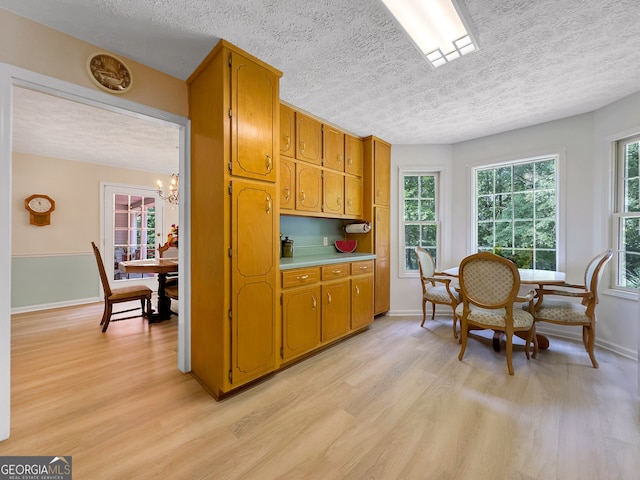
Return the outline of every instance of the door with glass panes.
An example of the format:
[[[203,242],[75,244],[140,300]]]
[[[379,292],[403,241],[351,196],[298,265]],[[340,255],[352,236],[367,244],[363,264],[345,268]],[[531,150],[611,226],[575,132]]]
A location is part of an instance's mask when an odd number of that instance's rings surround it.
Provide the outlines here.
[[[163,223],[163,202],[159,201],[156,190],[122,186],[106,185],[104,189],[103,204],[103,212],[104,224],[103,230],[104,246],[103,256],[107,274],[111,281],[117,283],[123,283],[129,280],[148,281],[151,288],[155,287],[155,274],[126,273],[119,269],[118,262],[131,260],[152,259],[157,255],[156,244],[157,233],[164,232]]]

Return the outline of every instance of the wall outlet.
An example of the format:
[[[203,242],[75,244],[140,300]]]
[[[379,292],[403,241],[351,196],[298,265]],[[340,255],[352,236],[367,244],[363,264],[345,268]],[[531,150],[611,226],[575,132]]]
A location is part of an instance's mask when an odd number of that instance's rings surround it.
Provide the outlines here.
[[[323,246],[328,246],[328,237],[324,236],[326,237],[323,237]]]

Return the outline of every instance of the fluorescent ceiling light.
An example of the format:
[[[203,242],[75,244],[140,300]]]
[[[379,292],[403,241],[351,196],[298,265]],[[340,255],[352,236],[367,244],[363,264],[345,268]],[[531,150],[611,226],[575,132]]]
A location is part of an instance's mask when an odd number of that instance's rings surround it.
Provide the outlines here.
[[[477,43],[474,39],[473,25],[466,19],[466,14],[457,0],[381,0],[384,4],[412,39],[418,48],[427,58],[434,67],[439,66],[466,54],[478,49]]]

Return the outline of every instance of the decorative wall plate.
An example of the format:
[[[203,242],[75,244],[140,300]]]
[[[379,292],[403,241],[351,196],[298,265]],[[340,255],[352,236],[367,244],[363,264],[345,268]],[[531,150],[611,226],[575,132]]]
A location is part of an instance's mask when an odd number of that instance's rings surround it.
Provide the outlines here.
[[[88,59],[87,66],[88,73],[93,82],[101,88],[111,93],[124,93],[130,89],[133,82],[132,73],[122,60],[112,55],[104,53],[98,53],[93,55]]]

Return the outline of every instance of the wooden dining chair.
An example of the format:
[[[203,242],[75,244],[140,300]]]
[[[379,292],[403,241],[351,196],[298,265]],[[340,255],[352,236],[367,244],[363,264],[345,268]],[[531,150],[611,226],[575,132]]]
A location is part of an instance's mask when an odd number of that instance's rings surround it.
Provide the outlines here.
[[[532,290],[524,297],[518,296],[520,285],[520,277],[517,267],[512,261],[488,252],[482,252],[463,258],[459,268],[459,278],[461,294],[461,302],[456,309],[456,315],[461,319],[461,350],[459,354],[459,361],[463,358],[466,348],[469,329],[488,329],[504,332],[506,337],[506,356],[509,374],[514,375],[512,360],[513,336],[515,332],[526,332],[525,354],[528,360],[530,358],[529,349],[532,341],[534,345],[534,359],[537,353],[537,343],[535,339],[535,325],[533,315],[533,300],[536,292]],[[528,311],[513,306],[515,302],[528,302]]]
[[[151,312],[151,302],[152,290],[144,285],[129,285],[117,288],[111,288],[106,273],[101,255],[99,250],[95,243],[91,242],[98,267],[99,273],[103,288],[104,294],[104,312],[100,323],[103,327],[101,332],[106,332],[108,326],[111,321],[118,321],[132,318],[145,317]],[[112,318],[112,316],[138,310],[138,307],[117,312],[113,312],[113,304],[128,302],[140,299],[141,305],[141,315],[135,315],[116,318]]]
[[[436,272],[434,259],[427,250],[417,245],[415,252],[418,261],[422,291],[422,307],[423,317],[421,325],[423,327],[426,319],[426,305],[429,301],[432,305],[432,314],[431,319],[435,319],[435,314],[436,304],[439,304],[451,306],[453,318],[453,332],[454,338],[458,338],[457,331],[457,319],[455,311],[460,299],[459,293],[451,286],[452,276],[443,276],[441,272]]]
[[[171,273],[166,276],[165,295],[174,300],[179,300],[178,275],[177,273]],[[178,247],[168,242],[158,247],[159,258],[178,258]]]
[[[553,324],[582,327],[582,336],[583,344],[590,358],[594,369],[599,367],[594,351],[596,332],[596,306],[598,302],[598,284],[606,265],[611,258],[613,253],[611,248],[593,258],[586,267],[584,277],[584,285],[565,284],[561,287],[542,287],[537,289],[538,299],[534,308],[534,316],[535,322],[548,322]],[[572,297],[581,301],[571,301]]]

